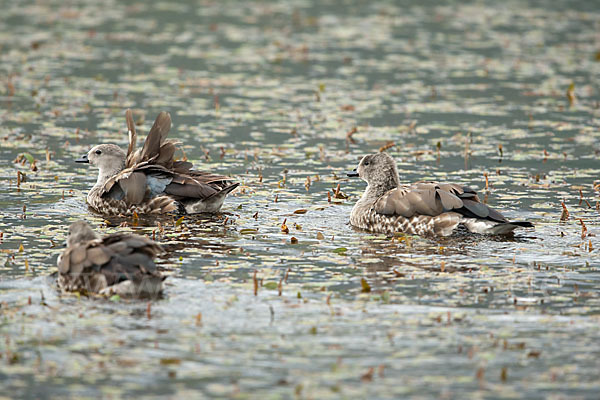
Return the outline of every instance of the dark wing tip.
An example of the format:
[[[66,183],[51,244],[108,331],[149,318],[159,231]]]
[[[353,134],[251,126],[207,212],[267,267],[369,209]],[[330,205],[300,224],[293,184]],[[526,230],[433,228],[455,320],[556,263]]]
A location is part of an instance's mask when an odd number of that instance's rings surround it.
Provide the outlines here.
[[[516,225],[521,227],[530,228],[534,228],[535,226],[534,224],[528,221],[510,221],[509,223],[513,225]]]

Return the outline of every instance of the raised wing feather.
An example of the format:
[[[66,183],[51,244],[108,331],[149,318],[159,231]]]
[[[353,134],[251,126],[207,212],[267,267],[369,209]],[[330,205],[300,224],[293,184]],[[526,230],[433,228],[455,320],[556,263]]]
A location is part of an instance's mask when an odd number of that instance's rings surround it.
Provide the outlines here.
[[[152,127],[149,132],[144,144],[140,152],[139,159],[134,161],[140,162],[158,158],[160,154],[161,145],[167,136],[171,126],[171,118],[169,113],[162,111],[157,117]]]
[[[129,144],[127,154],[127,165],[130,165],[130,159],[136,148],[137,136],[135,125],[131,109],[126,109],[126,119],[128,130]]]

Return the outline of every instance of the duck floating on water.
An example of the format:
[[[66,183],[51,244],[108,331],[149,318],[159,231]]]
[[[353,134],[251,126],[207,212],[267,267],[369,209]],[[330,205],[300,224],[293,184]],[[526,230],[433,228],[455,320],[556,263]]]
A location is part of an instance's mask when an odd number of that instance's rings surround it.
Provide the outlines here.
[[[353,208],[350,217],[350,224],[358,228],[373,232],[390,234],[399,233],[446,236],[451,235],[460,224],[466,227],[470,232],[495,235],[510,234],[514,229],[534,227],[532,223],[525,221],[509,221],[498,211],[480,202],[477,192],[468,187],[452,183],[418,182],[411,185],[401,185],[395,161],[389,154],[383,152],[364,156],[357,167],[352,172],[348,173],[348,177],[358,177],[367,182],[367,187],[363,195]]]
[[[214,213],[219,211],[227,195],[239,185],[229,177],[191,169],[193,165],[186,161],[175,161],[173,157],[177,142],[166,139],[172,123],[169,113],[163,111],[157,117],[141,149],[136,150],[137,135],[131,110],[126,110],[126,117],[129,135],[129,146],[126,154],[120,147],[113,144],[101,144],[94,147],[86,154],[75,161],[79,163],[90,163],[99,169],[97,182],[87,195],[87,204],[97,212],[106,215],[161,214],[176,212],[183,213]]]
[[[67,292],[93,293],[103,295],[115,295],[134,297],[155,297],[161,293],[164,277],[158,272],[153,258],[164,251],[160,245],[145,237],[129,233],[116,233],[102,237],[91,229],[85,221],[77,221],[70,225],[67,241],[67,247],[59,257],[57,262],[59,273],[57,282],[60,289]]]

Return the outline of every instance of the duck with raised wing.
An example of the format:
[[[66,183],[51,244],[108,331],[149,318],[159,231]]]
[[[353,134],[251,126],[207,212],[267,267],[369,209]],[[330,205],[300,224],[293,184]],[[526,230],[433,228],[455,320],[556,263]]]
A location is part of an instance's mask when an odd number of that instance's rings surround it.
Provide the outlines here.
[[[468,187],[450,183],[420,182],[410,185],[401,185],[395,161],[385,152],[364,156],[357,167],[347,176],[358,177],[367,182],[367,187],[363,195],[353,208],[350,217],[350,224],[358,228],[370,231],[389,234],[400,233],[447,236],[453,233],[460,224],[466,227],[470,232],[484,234],[510,234],[515,228],[534,227],[532,223],[524,221],[509,221],[496,210],[480,202],[477,192]]]
[[[231,178],[225,176],[194,170],[191,163],[186,161],[175,161],[173,157],[177,142],[167,139],[171,124],[171,118],[168,112],[161,112],[157,117],[141,149],[136,149],[137,134],[131,110],[127,110],[126,115],[129,137],[129,146],[126,154],[120,147],[113,144],[101,144],[94,147],[75,162],[92,164],[99,169],[97,181],[86,197],[88,205],[97,212],[105,215],[158,214],[175,212],[190,213],[213,213],[219,211],[227,195],[240,184],[231,182]]]
[[[67,241],[67,247],[59,257],[57,262],[59,273],[57,282],[60,289],[67,292],[93,293],[103,295],[115,295],[134,297],[155,297],[161,293],[164,277],[158,271],[153,260],[155,256],[163,252],[162,246],[145,237],[128,233],[116,233],[101,237],[84,221],[77,221],[70,225]]]

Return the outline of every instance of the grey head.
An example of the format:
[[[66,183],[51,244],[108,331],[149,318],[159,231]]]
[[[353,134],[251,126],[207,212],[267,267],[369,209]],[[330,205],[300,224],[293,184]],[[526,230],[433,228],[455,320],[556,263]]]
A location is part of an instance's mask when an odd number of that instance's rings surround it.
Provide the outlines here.
[[[79,163],[88,163],[95,166],[99,169],[99,181],[108,179],[124,169],[126,164],[126,154],[119,146],[112,144],[101,144],[93,147],[88,153],[78,159],[74,160]]]
[[[398,173],[394,159],[385,152],[381,152],[364,156],[357,167],[351,172],[347,174],[350,177],[359,177],[367,183],[370,189],[382,193],[395,188],[399,187],[399,178]]]
[[[80,220],[75,222],[70,225],[67,240],[67,246],[70,247],[82,243],[101,238],[98,234],[92,230],[88,223],[82,220]]]

